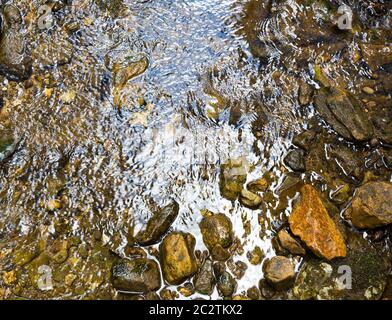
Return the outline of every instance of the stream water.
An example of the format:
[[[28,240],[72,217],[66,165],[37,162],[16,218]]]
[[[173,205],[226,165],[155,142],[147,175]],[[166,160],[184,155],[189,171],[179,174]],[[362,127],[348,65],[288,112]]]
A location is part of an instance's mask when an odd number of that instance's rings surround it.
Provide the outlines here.
[[[381,25],[375,33],[362,31],[361,36],[340,38],[339,31],[331,34],[326,26],[311,27],[310,21],[325,20],[331,13],[323,1],[309,1],[311,8],[303,1],[276,1],[220,0],[99,0],[95,1],[77,0],[53,8],[54,1],[48,2],[54,16],[49,28],[39,28],[40,8],[46,1],[4,1],[17,6],[23,15],[23,35],[32,59],[32,77],[22,82],[0,77],[3,103],[0,128],[13,138],[15,151],[1,164],[0,185],[0,257],[7,272],[14,270],[6,258],[25,248],[50,247],[52,242],[76,240],[77,244],[69,249],[64,260],[50,265],[54,275],[54,289],[45,291],[29,284],[33,276],[18,269],[17,286],[2,291],[10,297],[79,298],[112,298],[117,295],[110,282],[110,265],[119,256],[127,256],[130,239],[139,232],[151,217],[151,205],[162,207],[175,199],[181,210],[171,229],[190,233],[196,238],[196,250],[206,250],[199,228],[203,210],[226,214],[230,219],[241,248],[233,254],[232,261],[244,263],[244,274],[237,279],[236,295],[244,294],[263,277],[262,266],[249,263],[249,253],[259,246],[265,259],[276,255],[271,242],[274,235],[286,222],[299,189],[281,192],[283,182],[292,171],[283,161],[291,146],[293,137],[307,128],[312,121],[332,132],[326,123],[319,119],[312,103],[301,105],[297,95],[303,83],[320,88],[314,77],[314,65],[321,63],[327,64],[333,79],[361,95],[362,79],[370,73],[367,67],[350,62],[338,47],[340,43],[350,58],[359,48],[359,43],[366,38],[370,41],[378,37],[386,48],[392,39],[390,28],[390,11],[375,18]],[[254,210],[223,197],[220,188],[221,165],[238,158],[247,169],[247,182],[264,177],[269,181],[269,191],[264,193],[264,205]],[[113,73],[117,66],[136,65],[144,61],[145,67],[122,86],[115,88]],[[321,190],[327,193],[335,187],[315,174],[299,173],[297,177],[320,184]],[[147,257],[159,261],[157,244],[146,249]],[[63,280],[70,273],[78,274],[78,279],[64,285]],[[383,172],[384,181],[392,178],[386,165]],[[293,261],[298,271],[302,258],[294,256]],[[216,288],[210,298],[219,298]],[[349,149],[356,150],[355,144],[348,142]],[[176,290],[179,286],[166,286],[165,289]],[[271,7],[279,10],[278,14],[271,14]],[[193,294],[190,298],[207,296]]]

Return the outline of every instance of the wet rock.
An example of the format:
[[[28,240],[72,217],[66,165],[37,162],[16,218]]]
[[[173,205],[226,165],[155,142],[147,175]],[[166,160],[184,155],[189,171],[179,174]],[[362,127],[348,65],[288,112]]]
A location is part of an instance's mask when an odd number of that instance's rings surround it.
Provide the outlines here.
[[[142,293],[158,290],[161,286],[161,278],[158,264],[153,260],[142,258],[137,258],[130,260],[124,259],[114,264],[112,268],[112,276],[113,286],[118,290]]]
[[[305,160],[304,155],[305,155],[303,150],[299,149],[294,149],[296,150],[291,150],[286,156],[284,159],[284,163],[290,168],[294,171],[297,171],[302,172],[306,170]]]
[[[196,291],[202,294],[207,295],[211,295],[214,289],[215,283],[215,279],[213,271],[213,265],[211,260],[207,259],[206,259],[202,265],[198,273],[195,275],[194,280],[194,286]]]
[[[123,104],[123,100],[126,100],[127,94],[125,88],[128,82],[129,81],[143,74],[147,70],[149,65],[149,61],[147,57],[143,56],[138,56],[134,57],[129,57],[120,62],[116,62],[112,65],[113,87],[113,97],[115,106],[120,106]]]
[[[140,57],[131,57],[126,59],[122,62],[118,63],[114,63],[112,70],[113,74],[113,83],[115,87],[122,88],[130,80],[142,74],[147,70],[149,63],[147,57],[144,56]]]
[[[227,199],[233,201],[237,199],[241,192],[245,183],[247,178],[248,165],[245,159],[240,158],[235,160],[231,160],[227,163],[221,166],[220,181],[220,187],[221,195]]]
[[[278,290],[283,290],[288,288],[294,283],[295,273],[294,265],[292,263],[287,257],[279,256],[275,256],[270,260],[266,262],[264,268],[264,274],[265,278],[272,286]]]
[[[311,130],[307,130],[298,135],[293,138],[293,144],[298,147],[306,151],[307,151],[311,148],[317,134],[315,131]]]
[[[39,281],[42,277],[42,272],[41,268],[45,268],[47,270],[49,263],[50,259],[49,255],[45,252],[42,252],[40,255],[33,260],[27,265],[27,269],[30,280],[32,284],[42,290],[39,285],[40,283]],[[53,287],[50,288],[53,289]]]
[[[277,237],[279,242],[281,246],[292,254],[294,255],[298,255],[303,256],[306,252],[304,248],[302,247],[301,243],[292,236],[285,230],[280,230],[278,233]]]
[[[364,171],[365,167],[364,164],[364,160],[360,152],[356,151],[349,147],[341,145],[329,144],[326,146],[327,154],[328,154],[327,159],[330,159],[329,166],[333,172],[340,172],[343,177],[353,178],[358,181],[362,181],[364,175]]]
[[[294,235],[298,236],[317,256],[330,260],[338,257],[342,257],[346,256],[346,246],[342,235],[329,215],[323,203],[318,194],[317,190],[312,185],[306,185],[301,188],[301,199],[295,205],[289,219],[290,228]]]
[[[17,7],[13,5],[8,4],[3,7],[1,14],[2,28],[0,36],[0,74],[6,76],[9,80],[20,81],[28,79],[31,74],[31,59],[28,53],[27,49],[25,36],[22,32],[23,20],[21,13]]]
[[[367,299],[371,300],[380,298],[386,286],[388,265],[387,261],[378,253],[376,249],[360,236],[356,234],[350,234],[348,242],[350,249],[346,258],[327,263],[315,258],[310,259],[305,262],[301,268],[293,289],[293,294],[296,299],[318,299],[327,300],[348,299],[350,300]]]
[[[337,204],[344,204],[349,199],[350,195],[350,185],[348,184],[341,184],[332,192],[330,196],[331,200]]]
[[[21,267],[29,263],[34,259],[39,256],[40,252],[41,253],[40,249],[38,245],[31,243],[33,244],[24,245],[15,249],[13,253],[13,263],[17,266]]]
[[[47,201],[46,206],[47,210],[51,211],[55,211],[58,210],[62,208],[62,204],[60,200],[56,199],[50,199],[52,200]]]
[[[275,293],[275,289],[270,285],[266,279],[261,279],[259,282],[259,289],[261,294],[263,298],[268,299],[270,299],[274,297]]]
[[[127,7],[124,3],[124,0],[94,0],[94,1],[102,11],[107,11],[113,18],[124,17],[126,14]]]
[[[218,213],[220,214],[215,214],[203,218],[199,225],[202,235],[204,243],[209,250],[213,258],[217,260],[222,260],[217,254],[217,252],[230,247],[233,242],[233,237],[232,224],[230,219],[226,215]]]
[[[371,229],[387,225],[392,223],[392,183],[388,182],[369,182],[358,188],[347,211],[347,214],[353,225],[360,229],[370,228]]]
[[[313,87],[308,84],[307,83],[302,81],[299,88],[298,96],[299,102],[301,106],[306,106],[310,104],[312,99],[313,91]]]
[[[173,232],[166,236],[160,246],[160,257],[163,274],[166,281],[171,284],[179,284],[196,273],[198,268],[194,253],[195,239],[190,233]]]
[[[392,109],[390,106],[380,109],[378,109],[376,114],[372,116],[372,121],[377,133],[378,138],[384,142],[388,144],[392,144]]]
[[[362,90],[363,92],[370,95],[374,94],[374,89],[373,89],[369,87],[363,87]]]
[[[15,152],[17,148],[18,144],[18,143],[10,133],[3,131],[1,133],[0,131],[1,136],[0,137],[0,163],[10,158]]]
[[[369,122],[368,117],[362,109],[359,101],[349,94],[335,87],[328,89],[322,89],[318,91],[315,97],[315,106],[317,110],[326,122],[339,134],[347,140],[364,141],[370,140],[373,135],[373,128],[371,123]],[[350,113],[350,117],[346,116]]]
[[[167,232],[177,217],[179,210],[179,206],[177,202],[173,201],[173,202],[161,209],[154,213],[151,219],[147,222],[146,228],[137,235],[136,240],[139,245],[146,246],[158,243],[161,239]]]
[[[247,290],[247,295],[250,299],[255,300],[259,300],[260,298],[260,293],[259,289],[255,286],[252,287]]]
[[[260,205],[262,202],[262,198],[256,193],[254,193],[245,189],[244,188],[241,192],[240,196],[240,200],[239,198],[241,204],[251,209],[257,209]]]
[[[55,253],[53,257],[52,257],[55,263],[59,264],[63,263],[67,260],[68,256],[68,252],[66,248],[64,248]]]
[[[248,252],[247,255],[248,261],[253,265],[259,265],[262,261],[265,256],[264,252],[262,250],[259,246],[256,246],[253,250]]]
[[[298,186],[303,183],[299,176],[295,173],[290,172],[285,175],[283,180],[281,184],[279,186],[277,190],[278,193],[288,192],[289,191],[294,189],[294,190],[298,189]]]
[[[216,275],[216,277],[218,292],[224,297],[231,297],[235,292],[237,288],[237,283],[236,281],[231,274],[226,271],[224,272]]]
[[[380,44],[360,44],[361,53],[366,64],[374,71],[375,71],[388,64],[392,64],[392,46],[388,45]]]
[[[247,187],[247,191],[248,190],[254,193],[261,192],[265,192],[268,188],[268,183],[267,179],[263,178],[261,178],[248,183]]]
[[[247,264],[242,261],[236,261],[235,263],[233,259],[230,259],[227,263],[227,265],[232,274],[236,277],[235,278],[239,280],[243,278],[248,267]]]
[[[219,261],[225,261],[229,259],[231,255],[229,251],[221,246],[220,244],[216,244],[210,251],[211,256],[214,260]]]
[[[326,88],[330,88],[331,87],[331,83],[328,77],[323,69],[319,65],[315,65],[314,70],[315,80],[320,83],[322,87]]]

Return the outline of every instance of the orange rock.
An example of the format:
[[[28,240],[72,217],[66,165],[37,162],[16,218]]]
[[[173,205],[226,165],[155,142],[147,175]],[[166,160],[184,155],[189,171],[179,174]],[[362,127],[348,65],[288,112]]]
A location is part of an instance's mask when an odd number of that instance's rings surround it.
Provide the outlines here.
[[[331,260],[338,257],[346,257],[346,246],[342,235],[327,212],[320,198],[316,189],[310,185],[306,185],[301,188],[301,199],[294,207],[294,209],[289,218],[289,222],[291,230],[295,235],[300,237],[305,243],[317,256]]]

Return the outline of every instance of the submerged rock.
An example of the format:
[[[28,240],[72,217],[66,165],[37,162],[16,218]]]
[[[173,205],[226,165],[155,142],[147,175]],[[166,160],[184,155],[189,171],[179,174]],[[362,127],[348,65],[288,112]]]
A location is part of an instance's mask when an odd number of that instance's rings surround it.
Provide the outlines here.
[[[179,210],[179,206],[177,202],[173,201],[173,202],[161,209],[154,213],[154,215],[148,220],[146,228],[142,231],[136,236],[136,240],[139,245],[146,246],[158,243],[161,239],[167,232],[177,217]]]
[[[163,274],[166,281],[171,284],[179,284],[196,273],[198,268],[194,253],[195,239],[190,233],[173,232],[166,236],[160,246],[160,257]]]
[[[135,57],[129,57],[119,62],[115,62],[112,67],[113,85],[113,94],[114,104],[117,106],[121,106],[127,98],[127,92],[125,89],[127,82],[143,74],[147,69],[149,65],[149,61],[147,57],[143,56],[137,56]]]
[[[244,188],[241,192],[240,197],[240,203],[247,207],[251,209],[257,209],[260,205],[262,202],[262,198],[256,193],[254,193],[245,189]]]
[[[124,4],[124,0],[94,0],[94,2],[99,6],[100,10],[109,12],[110,15],[115,18],[120,17],[122,17],[126,15],[127,6]]]
[[[362,43],[364,44],[360,44],[361,53],[364,60],[367,65],[374,71],[375,71],[384,66],[392,63],[392,46],[383,44],[368,44]]]
[[[148,67],[149,63],[147,57],[143,56],[137,58],[137,59],[133,57],[129,58],[122,62],[118,63],[114,63],[113,68],[113,81],[115,87],[121,88],[130,80],[144,73]]]
[[[306,83],[307,82],[302,81],[299,87],[298,96],[299,102],[301,106],[306,106],[310,104],[312,99],[313,93],[313,87]]]
[[[245,183],[247,178],[248,166],[247,161],[241,158],[235,160],[231,160],[227,163],[221,166],[220,181],[220,187],[221,195],[229,200],[233,201],[237,199],[241,192]]]
[[[264,267],[264,274],[265,278],[275,289],[280,290],[286,289],[290,287],[294,283],[295,273],[294,265],[292,263],[289,258],[281,256],[274,256],[271,260],[267,261]]]
[[[235,292],[237,288],[237,283],[233,276],[229,273],[229,272],[225,271],[224,272],[216,274],[216,278],[218,291],[223,297],[231,297]]]
[[[224,260],[230,256],[228,255],[223,255],[223,259],[221,258],[222,254],[218,254],[220,250],[218,249],[225,249],[231,246],[233,242],[233,233],[232,228],[233,228],[231,220],[225,215],[220,213],[218,214],[214,214],[210,216],[204,217],[200,223],[200,229],[202,234],[203,240],[206,246],[210,251],[214,259],[219,260]]]
[[[371,300],[380,298],[385,288],[387,281],[388,262],[378,253],[376,249],[360,236],[356,234],[350,234],[348,242],[350,249],[346,258],[327,263],[315,258],[312,258],[306,261],[301,268],[293,289],[294,297],[298,299],[323,299],[327,300],[348,299],[352,300],[365,299]]]
[[[364,141],[370,140],[373,135],[373,128],[371,123],[368,119],[368,117],[361,107],[360,102],[351,95],[342,90],[334,87],[328,89],[323,88],[318,91],[315,97],[315,106],[317,110],[326,122],[339,134],[347,140]]]
[[[388,182],[369,182],[358,188],[358,189],[352,200],[351,204],[347,211],[348,218],[351,219],[354,226],[360,229],[370,228],[371,229],[384,226],[392,223],[392,183]]]
[[[7,4],[3,7],[1,19],[3,24],[0,36],[0,73],[7,77],[9,80],[22,81],[28,79],[31,74],[31,68],[32,62],[27,50],[25,35],[22,33],[23,19],[20,10],[14,5]]]
[[[158,264],[153,260],[142,258],[136,258],[131,260],[124,259],[113,265],[112,270],[112,276],[113,286],[118,290],[142,293],[145,293],[157,290],[161,287],[161,278]]]
[[[305,255],[306,251],[305,250],[302,246],[300,242],[293,237],[285,230],[280,230],[278,233],[277,237],[279,242],[281,246],[292,254],[295,255]]]
[[[325,146],[327,153],[327,159],[330,159],[328,163],[330,168],[333,172],[340,172],[342,176],[350,179],[354,178],[358,182],[362,180],[364,176],[365,169],[363,156],[358,152],[349,147],[343,145],[329,144]]]
[[[306,151],[307,151],[311,148],[313,143],[315,139],[317,134],[315,131],[311,130],[306,130],[293,138],[293,144],[298,147]]]
[[[299,149],[294,149],[296,150],[291,150],[286,156],[284,159],[285,166],[286,165],[294,171],[298,171],[301,172],[305,171],[306,168],[304,155],[305,155],[303,150]]]
[[[332,219],[328,214],[326,209],[320,198],[316,189],[310,185],[306,185],[301,188],[301,197],[300,201],[296,203],[289,219],[290,228],[294,235],[298,236],[317,256],[330,260],[339,257],[346,257],[346,246],[342,235]]]
[[[6,132],[1,132],[2,136],[0,138],[0,163],[12,156],[16,150],[17,149],[18,141],[15,140],[14,137]]]
[[[214,289],[215,283],[215,279],[213,271],[213,265],[211,260],[207,259],[206,259],[202,265],[198,273],[195,275],[194,280],[194,286],[196,291],[202,294],[207,295],[211,295]]]

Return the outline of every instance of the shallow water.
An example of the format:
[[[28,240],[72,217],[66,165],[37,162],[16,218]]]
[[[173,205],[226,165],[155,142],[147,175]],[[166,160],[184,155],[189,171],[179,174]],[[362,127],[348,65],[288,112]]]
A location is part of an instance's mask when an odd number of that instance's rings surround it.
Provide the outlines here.
[[[299,77],[314,85],[312,72],[316,57],[329,51],[328,45],[316,54],[311,47],[306,67],[298,67],[298,62],[307,48],[298,46],[295,17],[301,12],[295,1],[288,1],[277,20],[259,21],[259,38],[268,43],[269,59],[265,64],[254,56],[250,47],[247,26],[252,23],[252,6],[260,5],[258,1],[212,0],[133,1],[127,0],[119,15],[99,7],[90,1],[76,1],[56,14],[56,22],[52,29],[39,31],[33,22],[29,29],[29,45],[33,50],[33,74],[37,74],[34,88],[24,89],[23,84],[12,83],[3,78],[2,87],[13,100],[7,102],[10,110],[7,126],[20,141],[18,150],[1,170],[0,237],[4,250],[52,236],[63,238],[78,236],[83,243],[88,243],[96,230],[101,231],[104,247],[123,255],[130,235],[137,232],[150,217],[149,204],[152,200],[162,206],[174,198],[180,205],[180,214],[171,229],[193,233],[197,240],[196,249],[205,250],[198,227],[203,209],[227,214],[233,222],[235,233],[243,246],[243,252],[234,255],[234,261],[244,261],[248,266],[245,276],[238,281],[237,294],[243,293],[262,278],[261,265],[252,266],[247,259],[247,252],[259,245],[267,257],[275,256],[270,239],[290,212],[292,201],[298,193],[280,194],[276,192],[288,170],[281,162],[290,146],[293,135],[305,128],[315,113],[313,106],[300,107],[298,100]],[[268,172],[273,175],[270,198],[263,209],[251,210],[222,198],[219,188],[220,165],[241,156],[252,169],[247,181],[260,178]],[[113,62],[129,59],[136,61],[141,57],[148,58],[148,70],[129,82],[121,92],[122,98],[121,106],[115,105],[111,84]],[[63,38],[72,46],[72,59],[61,67],[45,68],[39,64],[42,58],[34,49],[42,40],[52,44]],[[69,18],[80,22],[80,30],[70,36],[64,35],[63,25]],[[40,2],[10,1],[19,5],[24,13],[35,12]],[[46,204],[52,199],[61,199],[62,208],[53,212],[48,210]],[[71,290],[66,292],[69,297],[96,296],[94,288],[78,294]],[[92,258],[83,263],[80,276],[94,263]],[[330,63],[339,71],[340,56],[335,56]],[[355,87],[351,75],[343,77],[349,87]],[[66,294],[60,291],[48,296],[60,298]],[[355,40],[348,47],[352,49],[357,47]],[[45,88],[54,88],[49,96]],[[327,14],[321,9],[314,14]],[[219,297],[215,288],[214,298]],[[366,70],[356,69],[359,74]]]

